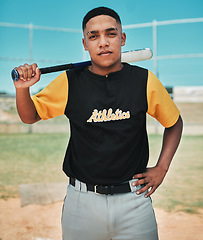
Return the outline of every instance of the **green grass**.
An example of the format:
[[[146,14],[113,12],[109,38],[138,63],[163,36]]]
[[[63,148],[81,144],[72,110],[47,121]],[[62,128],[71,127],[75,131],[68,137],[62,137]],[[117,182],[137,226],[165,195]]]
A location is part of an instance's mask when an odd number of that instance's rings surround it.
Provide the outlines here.
[[[63,157],[65,153],[68,140],[68,136],[66,134],[58,133],[54,133],[36,134],[0,134],[0,198],[19,197],[19,185],[24,183],[49,182],[57,182],[68,181],[62,170]],[[152,196],[154,206],[170,211],[184,211],[190,213],[197,213],[199,208],[203,208],[203,190],[202,186],[203,154],[203,136],[183,136],[179,149],[174,158],[168,173],[162,184]],[[150,149],[150,160],[149,165],[153,166],[156,162],[160,151],[162,139],[161,135],[149,135]]]
[[[25,183],[48,182],[55,182],[66,181],[67,179],[62,171],[62,165],[68,139],[67,135],[63,134],[0,134],[0,197],[5,197],[3,198],[18,196],[18,189],[19,185]]]
[[[203,207],[203,186],[202,182],[203,178],[202,176],[203,164],[203,136],[183,136],[181,143],[177,152],[173,160],[169,170],[162,184],[156,191],[152,196],[154,206],[157,207],[163,208],[169,211],[184,211],[190,213],[194,213],[198,212],[198,209]],[[157,159],[159,154],[159,150],[161,146],[162,137],[157,135],[151,135],[150,138],[150,149],[151,147],[150,165],[154,165]]]

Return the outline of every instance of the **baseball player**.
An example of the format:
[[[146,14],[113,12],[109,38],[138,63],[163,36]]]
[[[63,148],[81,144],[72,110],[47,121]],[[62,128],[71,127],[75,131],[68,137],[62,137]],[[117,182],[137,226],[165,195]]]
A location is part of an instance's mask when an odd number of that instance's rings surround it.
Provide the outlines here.
[[[91,59],[92,66],[63,72],[39,93],[31,97],[28,89],[40,79],[40,71],[36,64],[20,66],[16,68],[20,76],[20,80],[15,82],[17,107],[19,115],[23,122],[30,124],[65,114],[70,122],[71,135],[64,159],[63,170],[69,178],[69,183],[62,213],[62,224],[63,240],[109,240],[113,239],[140,240],[158,240],[157,225],[150,196],[161,184],[169,168],[170,164],[180,142],[182,131],[182,120],[178,109],[161,83],[153,73],[146,69],[121,62],[121,48],[125,45],[126,35],[122,30],[120,17],[114,10],[104,7],[98,7],[87,13],[83,20],[83,43],[85,50],[89,52]],[[159,157],[155,166],[151,168],[147,168],[149,157],[148,141],[146,127],[146,113],[157,119],[164,127],[163,142]]]

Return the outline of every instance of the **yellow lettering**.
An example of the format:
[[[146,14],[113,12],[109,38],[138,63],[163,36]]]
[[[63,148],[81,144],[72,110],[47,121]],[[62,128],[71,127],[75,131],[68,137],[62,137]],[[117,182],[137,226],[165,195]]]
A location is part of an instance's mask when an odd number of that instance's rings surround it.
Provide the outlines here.
[[[114,114],[111,115],[111,120],[114,120],[112,121],[116,120],[116,115]]]
[[[128,110],[126,113],[125,119],[129,119],[130,117],[130,112]]]
[[[114,114],[112,108],[109,108],[108,113],[106,109],[100,110],[99,113],[97,109],[94,109],[94,110],[91,116],[87,121],[88,122],[93,122],[91,121],[98,122],[114,121],[116,120],[129,119],[130,117],[130,111],[124,112],[122,112],[122,110],[117,109]]]
[[[102,111],[98,111],[100,112],[97,114],[96,122],[101,122],[101,119],[100,118],[102,114]]]
[[[100,117],[101,122],[105,121],[106,123],[107,119],[107,115],[106,117],[107,111],[105,108],[102,113],[101,119]]]
[[[95,123],[97,115],[98,111],[99,110],[95,109],[92,114],[92,116],[86,121],[88,122],[92,122],[92,119]]]
[[[107,121],[111,121],[112,108],[111,110],[111,108],[108,110]]]

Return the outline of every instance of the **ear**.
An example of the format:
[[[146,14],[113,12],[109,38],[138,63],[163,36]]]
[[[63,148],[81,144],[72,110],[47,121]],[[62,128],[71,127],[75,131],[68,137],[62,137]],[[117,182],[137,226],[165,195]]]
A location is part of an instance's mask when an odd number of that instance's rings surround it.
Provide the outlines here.
[[[85,38],[83,38],[82,41],[85,51],[89,51],[88,50],[87,44]]]
[[[126,41],[126,35],[123,31],[121,37],[121,46],[124,46]]]

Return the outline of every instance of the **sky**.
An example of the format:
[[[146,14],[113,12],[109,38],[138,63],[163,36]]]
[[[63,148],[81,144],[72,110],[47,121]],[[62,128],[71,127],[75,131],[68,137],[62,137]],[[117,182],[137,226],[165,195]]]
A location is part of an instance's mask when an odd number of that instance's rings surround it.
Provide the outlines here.
[[[88,0],[89,1],[79,0],[74,1],[64,0],[53,1],[47,0],[37,0],[33,1],[23,0],[0,0],[0,23],[31,24],[40,26],[76,29],[77,31],[73,33],[67,32],[68,33],[43,30],[34,30],[33,35],[32,62],[37,62],[39,67],[43,67],[66,63],[88,60],[89,56],[84,53],[82,42],[81,22],[85,14],[94,7],[103,6],[109,7],[115,10],[120,15],[127,37],[126,44],[121,51],[149,48],[153,50],[152,31],[151,27],[132,29],[125,29],[126,25],[152,22],[153,20],[162,21],[178,19],[203,18],[203,0],[172,0],[168,1],[158,0]],[[29,33],[28,29],[0,26],[0,70],[1,74],[0,81],[0,92],[15,93],[15,89],[13,85],[10,73],[13,68],[26,62],[29,63]],[[161,26],[157,27],[158,47],[158,56],[185,54],[195,54],[199,53],[203,54],[203,22],[198,23],[191,23]],[[203,57],[200,58],[186,58],[163,60],[158,60],[158,77],[165,86],[203,86]],[[43,88],[60,73],[54,73],[50,74],[42,75],[40,82],[33,86],[31,90],[34,93]],[[154,63],[153,59],[135,63],[132,64],[147,68],[155,73]]]

